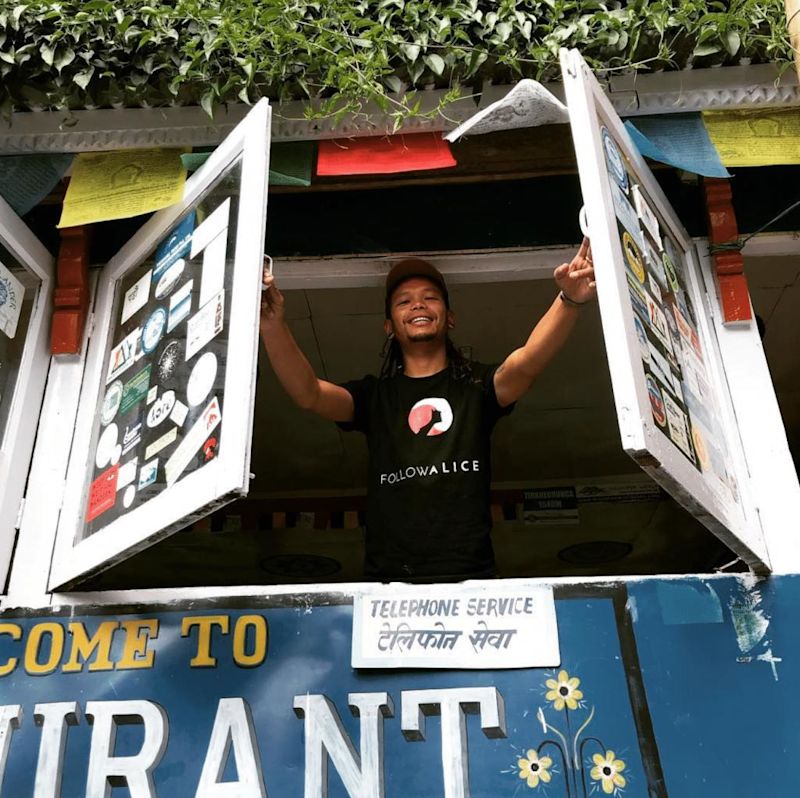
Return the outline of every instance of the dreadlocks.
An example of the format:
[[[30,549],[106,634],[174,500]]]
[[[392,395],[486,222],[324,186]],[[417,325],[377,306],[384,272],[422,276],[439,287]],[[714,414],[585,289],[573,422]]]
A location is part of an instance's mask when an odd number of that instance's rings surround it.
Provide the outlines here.
[[[391,335],[386,338],[380,354],[383,360],[379,376],[381,380],[397,375],[403,371],[403,359],[402,352],[395,336]],[[445,339],[447,362],[452,376],[456,379],[468,378],[472,372],[472,364],[455,345],[448,335]]]

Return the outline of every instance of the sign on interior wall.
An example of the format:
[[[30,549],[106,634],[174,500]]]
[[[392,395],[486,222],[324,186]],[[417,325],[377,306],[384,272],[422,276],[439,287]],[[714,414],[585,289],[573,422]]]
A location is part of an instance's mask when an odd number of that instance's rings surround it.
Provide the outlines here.
[[[433,668],[515,668],[533,666],[555,667],[559,664],[558,637],[552,589],[546,586],[517,588],[509,587],[455,587],[444,585],[429,585],[422,587],[398,586],[369,588],[355,597],[352,660],[353,667],[394,668],[422,667]]]

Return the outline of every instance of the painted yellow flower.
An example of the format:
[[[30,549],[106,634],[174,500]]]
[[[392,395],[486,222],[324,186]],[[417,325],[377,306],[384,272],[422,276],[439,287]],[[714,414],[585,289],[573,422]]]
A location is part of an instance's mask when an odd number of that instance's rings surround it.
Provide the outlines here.
[[[616,788],[624,788],[626,784],[626,779],[620,774],[625,768],[625,762],[619,759],[615,759],[615,753],[611,750],[607,750],[604,756],[596,753],[593,757],[594,766],[590,774],[592,779],[596,781],[600,781],[603,790],[607,795],[615,792]]]
[[[561,670],[558,675],[557,679],[548,679],[545,684],[549,689],[545,697],[547,700],[552,702],[555,710],[560,711],[564,709],[565,705],[571,710],[577,709],[578,703],[583,697],[582,691],[578,689],[580,683],[580,679],[576,677],[570,677],[566,670]]]
[[[520,758],[518,761],[520,779],[526,780],[528,787],[535,788],[539,785],[540,780],[545,783],[551,782],[551,776],[549,769],[552,764],[552,758],[545,756],[539,757],[538,752],[534,749],[527,750],[527,758]]]

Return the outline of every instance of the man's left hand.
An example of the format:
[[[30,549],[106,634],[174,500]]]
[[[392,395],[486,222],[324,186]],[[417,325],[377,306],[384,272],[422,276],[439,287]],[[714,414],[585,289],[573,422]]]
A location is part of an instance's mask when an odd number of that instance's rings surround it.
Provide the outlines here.
[[[572,262],[562,264],[555,269],[554,274],[555,282],[566,298],[581,305],[594,299],[596,295],[596,284],[590,242],[585,236],[582,243]]]

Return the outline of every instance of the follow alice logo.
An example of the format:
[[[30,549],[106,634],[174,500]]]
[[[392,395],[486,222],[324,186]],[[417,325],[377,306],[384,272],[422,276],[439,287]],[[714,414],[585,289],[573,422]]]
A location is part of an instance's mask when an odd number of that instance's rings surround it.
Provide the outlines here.
[[[408,423],[410,428],[415,435],[435,436],[443,433],[450,429],[454,418],[452,408],[446,399],[439,397],[431,397],[420,400],[412,407],[408,416]]]

